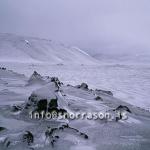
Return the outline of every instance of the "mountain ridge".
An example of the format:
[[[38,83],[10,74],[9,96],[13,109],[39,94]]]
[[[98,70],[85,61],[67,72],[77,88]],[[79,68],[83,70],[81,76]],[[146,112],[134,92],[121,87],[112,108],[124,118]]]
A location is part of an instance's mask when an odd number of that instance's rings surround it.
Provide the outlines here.
[[[95,64],[97,61],[85,52],[76,47],[66,46],[63,44],[55,42],[51,40],[32,37],[13,35],[15,34],[10,34],[0,33],[0,61],[7,62],[30,62],[34,63],[39,62],[46,62],[52,64]]]

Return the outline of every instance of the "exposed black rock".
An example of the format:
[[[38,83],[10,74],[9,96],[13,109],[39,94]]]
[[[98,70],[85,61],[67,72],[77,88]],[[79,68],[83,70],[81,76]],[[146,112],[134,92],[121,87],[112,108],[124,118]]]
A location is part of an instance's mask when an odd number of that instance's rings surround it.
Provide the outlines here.
[[[86,139],[88,139],[88,136],[84,133],[80,133],[80,135],[84,137]]]
[[[68,113],[67,112],[66,110],[61,108],[59,110],[57,101],[58,99],[57,98],[55,99],[51,99],[48,105],[48,112],[52,113],[56,112],[58,116],[59,112],[60,113],[63,115],[64,113]]]
[[[59,130],[64,130],[64,127],[59,127]]]
[[[40,76],[41,78],[41,75],[35,71],[34,71],[32,75],[35,76]]]
[[[53,135],[55,131],[60,130],[57,128],[52,128],[48,127],[47,131],[45,133],[46,139],[51,140],[51,142],[50,142],[52,147],[54,147],[55,142],[60,138],[60,137],[56,135],[54,137]]]
[[[75,86],[76,88],[80,88],[84,90],[89,90],[88,87],[89,86],[85,83],[83,83],[80,85]]]
[[[55,141],[51,142],[54,144],[56,142],[56,139],[58,139],[60,138],[58,135],[52,136],[58,132],[56,131],[60,131],[64,132],[68,129],[76,132],[77,134],[78,135],[84,138],[84,139],[88,139],[89,138],[87,134],[86,136],[86,134],[81,132],[77,129],[71,127],[67,124],[63,125],[61,127],[57,128],[52,128],[48,127],[47,131],[45,133],[46,139],[49,138],[53,139],[54,141],[55,139]]]
[[[118,121],[123,119],[123,111],[128,111],[126,112],[132,113],[128,107],[126,106],[124,106],[120,105],[120,107],[119,105],[116,109],[112,110],[117,112],[116,120],[118,123]]]
[[[62,125],[63,128],[69,128],[69,125],[67,123],[66,125]]]
[[[36,111],[38,112],[42,112],[42,111],[46,112],[47,110],[47,99],[42,99],[37,102],[37,107]]]
[[[32,107],[30,106],[36,107],[38,100],[38,96],[35,94],[31,94],[31,95],[28,99],[28,101],[25,105],[25,109],[29,109],[29,107]]]
[[[47,113],[51,113],[53,115],[55,112],[55,117],[58,117],[59,114],[63,115],[63,114],[68,112],[65,109],[61,108],[59,108],[58,103],[58,99],[57,97],[49,100],[47,99],[39,99],[39,97],[35,94],[31,94],[31,96],[29,97],[27,102],[23,105],[23,110],[22,108],[21,114],[26,115],[26,114],[31,112],[32,114],[32,115],[36,116],[35,119],[37,118],[40,119],[45,119]]]
[[[130,113],[132,113],[130,109],[126,106],[123,106],[122,105],[118,106],[115,110],[114,108],[114,111],[126,111]]]
[[[51,142],[51,146],[54,147],[54,143],[57,141],[53,140]]]
[[[46,138],[51,137],[54,131],[55,130],[52,130],[49,126],[45,133]]]
[[[88,90],[88,85],[86,83],[82,83],[80,88]]]
[[[32,105],[28,103],[25,105],[25,109],[27,109]]]
[[[67,113],[67,110],[63,109],[59,109],[59,111],[62,115],[63,114]]]
[[[103,99],[99,96],[98,96],[94,99],[97,100],[103,101]]]
[[[13,105],[12,108],[12,112],[17,112],[22,110],[22,107],[17,105]]]
[[[29,131],[25,131],[27,132],[23,135],[23,142],[25,142],[29,145],[30,145],[34,142],[34,138],[33,134]]]
[[[56,139],[59,139],[59,136],[55,136]]]
[[[56,99],[51,99],[49,103],[48,109],[57,108],[58,106],[57,99],[58,101],[57,97]]]
[[[51,82],[54,82],[56,87],[56,89],[57,87],[59,91],[60,88],[62,84],[63,86],[63,83],[59,81],[60,80],[56,77],[52,77],[51,80]]]
[[[11,142],[8,138],[9,137],[6,137],[3,142],[3,146],[6,148],[8,148],[10,146]]]
[[[30,100],[28,101],[35,102],[36,102],[38,97],[36,94],[31,94],[31,95],[28,99]]]
[[[1,70],[6,70],[6,68],[4,67],[0,67]]]
[[[0,132],[6,130],[6,128],[4,127],[0,127]]]

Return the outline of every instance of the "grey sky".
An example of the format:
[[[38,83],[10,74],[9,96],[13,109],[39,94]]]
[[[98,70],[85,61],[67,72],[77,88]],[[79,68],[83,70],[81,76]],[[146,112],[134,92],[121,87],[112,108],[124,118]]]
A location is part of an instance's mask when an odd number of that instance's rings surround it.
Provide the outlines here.
[[[32,36],[43,37],[53,39],[67,44],[79,46],[79,47],[93,51],[104,51],[111,52],[118,51],[116,52],[128,51],[132,52],[139,51],[150,51],[150,0],[0,0],[0,32],[15,33],[21,35],[27,35]]]

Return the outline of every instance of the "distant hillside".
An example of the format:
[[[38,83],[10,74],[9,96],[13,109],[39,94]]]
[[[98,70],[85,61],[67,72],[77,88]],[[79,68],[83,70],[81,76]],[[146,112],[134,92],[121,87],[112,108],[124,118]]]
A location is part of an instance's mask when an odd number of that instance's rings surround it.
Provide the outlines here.
[[[38,62],[46,62],[52,64],[95,64],[97,61],[86,53],[79,49],[74,47],[68,47],[50,40],[35,38],[19,36],[11,34],[0,34],[0,61],[7,62],[33,62],[31,63]]]

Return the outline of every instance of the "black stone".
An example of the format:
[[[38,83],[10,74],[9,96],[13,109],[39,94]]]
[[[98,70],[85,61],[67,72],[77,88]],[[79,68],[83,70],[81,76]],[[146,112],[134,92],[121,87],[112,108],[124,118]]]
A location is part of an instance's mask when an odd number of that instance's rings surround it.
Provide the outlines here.
[[[38,101],[37,106],[37,110],[36,111],[40,112],[45,111],[46,113],[47,109],[47,99],[42,99]]]
[[[2,127],[0,127],[0,132],[4,130],[6,130],[6,128]]]
[[[126,106],[123,106],[122,105],[118,106],[115,110],[115,111],[119,111],[124,110],[130,113],[132,113],[130,109]]]
[[[82,83],[80,87],[81,88],[88,90],[88,85],[86,83]]]
[[[68,112],[64,109],[59,109],[59,112],[63,114],[67,113]]]
[[[59,139],[59,136],[55,136],[56,139]]]
[[[97,100],[102,100],[100,101],[104,100],[99,96],[98,96],[94,99]]]
[[[15,105],[13,107],[12,105],[12,110],[13,112],[17,112],[23,109],[19,106]]]
[[[33,134],[29,131],[25,131],[27,132],[23,135],[23,142],[27,142],[28,146],[29,145],[34,142],[34,138]]]
[[[84,136],[85,139],[88,139],[88,136],[84,133],[79,133],[83,136]]]
[[[58,101],[57,97],[56,99],[52,99],[50,100],[48,109],[57,108],[58,106],[57,99]]]

